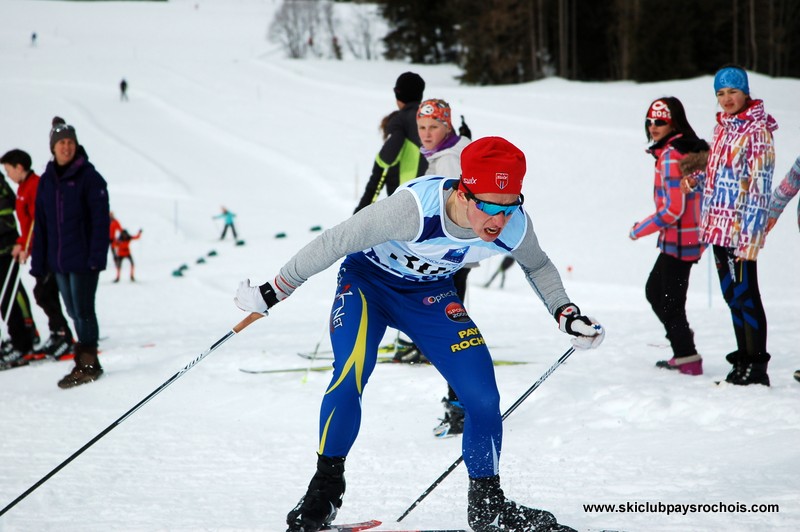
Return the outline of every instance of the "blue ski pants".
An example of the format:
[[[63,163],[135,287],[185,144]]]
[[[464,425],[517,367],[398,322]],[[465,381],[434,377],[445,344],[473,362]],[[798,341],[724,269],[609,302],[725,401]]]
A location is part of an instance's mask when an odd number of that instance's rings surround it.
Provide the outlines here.
[[[480,331],[468,315],[456,293],[452,278],[428,282],[415,282],[396,277],[368,263],[347,258],[340,268],[336,294],[330,316],[330,335],[334,352],[333,375],[322,401],[319,426],[319,454],[332,457],[346,456],[356,439],[360,428],[362,394],[377,362],[377,350],[388,326],[393,327],[408,335],[455,391],[465,410],[465,422],[462,443],[464,460],[470,477],[479,478],[497,475],[502,441],[502,422],[499,404],[499,396],[491,357]]]

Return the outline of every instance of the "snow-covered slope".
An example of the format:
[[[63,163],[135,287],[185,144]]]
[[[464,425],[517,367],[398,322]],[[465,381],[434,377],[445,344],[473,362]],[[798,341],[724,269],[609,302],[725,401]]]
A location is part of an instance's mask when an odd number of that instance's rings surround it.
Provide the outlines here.
[[[644,282],[657,253],[654,238],[631,243],[627,229],[651,210],[652,160],[646,153],[641,120],[651,99],[668,94],[680,97],[697,132],[710,138],[716,105],[710,77],[659,83],[577,83],[556,79],[504,87],[459,87],[456,69],[377,61],[288,61],[264,39],[276,0],[174,0],[170,2],[39,2],[3,0],[0,45],[0,151],[18,147],[29,151],[39,172],[49,158],[47,139],[51,117],[58,114],[76,127],[79,140],[109,184],[112,208],[127,229],[144,228],[143,238],[132,244],[139,282],[112,284],[113,271],[102,274],[98,297],[105,376],[95,384],[65,391],[54,386],[70,365],[49,363],[0,373],[0,506],[7,504],[214,343],[244,316],[231,302],[239,279],[268,280],[293,252],[316,235],[312,226],[330,227],[350,214],[380,146],[379,121],[394,105],[391,89],[398,73],[416,70],[427,80],[426,96],[446,98],[478,136],[503,135],[526,151],[529,167],[524,194],[541,242],[559,268],[572,299],[607,327],[607,340],[600,350],[573,354],[507,421],[501,469],[506,494],[522,503],[544,507],[578,529],[610,528],[632,531],[796,530],[800,528],[799,385],[790,374],[800,366],[800,235],[794,219],[795,199],[769,238],[759,261],[761,287],[769,320],[772,388],[715,387],[728,368],[723,356],[735,347],[729,316],[706,257],[694,268],[688,310],[707,374],[693,379],[654,369],[654,361],[669,357],[661,328],[644,297]],[[327,346],[326,321],[336,274],[335,267],[312,279],[269,315],[234,337],[1,518],[0,530],[284,530],[284,516],[304,491],[315,465],[318,402],[329,377],[325,372],[248,375],[238,368],[300,368],[308,364],[294,353]],[[444,383],[431,367],[378,366],[365,393],[362,432],[347,463],[348,489],[340,521],[378,518],[397,530],[395,520],[461,452],[459,439],[437,441],[429,433],[440,415]],[[527,365],[496,368],[505,409],[570,346],[515,268],[503,289],[481,287],[499,263],[490,261],[472,273],[468,307],[498,358],[528,361]],[[752,75],[750,85],[778,121],[776,183],[800,153],[800,81]],[[413,527],[466,527],[466,473],[462,466],[402,522]],[[609,513],[584,511],[584,503],[780,505],[780,512]],[[223,205],[235,212],[244,247],[217,240],[221,226],[213,218]],[[128,79],[130,102],[119,102],[117,83]],[[189,267],[181,279],[170,274],[183,263]],[[37,325],[45,335],[46,321],[37,307]]]

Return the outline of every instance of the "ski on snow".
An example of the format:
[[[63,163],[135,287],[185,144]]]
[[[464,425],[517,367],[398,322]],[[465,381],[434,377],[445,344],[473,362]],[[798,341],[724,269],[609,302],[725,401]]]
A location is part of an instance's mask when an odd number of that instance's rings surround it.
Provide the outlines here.
[[[381,351],[379,351],[379,355],[377,359],[378,363],[394,363],[410,365],[430,365],[426,362],[410,363],[395,360],[393,356],[385,356],[387,355],[380,356]],[[528,364],[528,361],[518,361],[494,359],[492,363],[496,366],[513,365],[519,365]],[[332,360],[334,359],[333,355],[327,355],[314,357],[308,353],[297,353],[302,358],[313,360]]]
[[[320,532],[359,532],[368,530],[371,532],[468,532],[464,529],[414,529],[390,530],[383,531],[374,527],[381,526],[382,522],[377,520],[371,520],[358,523],[344,524],[333,524],[326,528],[321,529]],[[622,532],[615,529],[597,529],[591,528],[588,532]]]
[[[325,366],[316,366],[300,368],[289,368],[267,369],[254,369],[240,368],[239,371],[250,374],[259,374],[282,373],[314,371],[331,371],[333,368],[330,364]]]
[[[333,351],[329,349],[319,350],[315,352],[298,352],[297,355],[303,358],[310,359],[333,359]],[[398,350],[401,350],[410,346],[406,345],[392,343],[381,345],[378,349],[378,354],[385,354],[394,353]]]
[[[321,529],[321,532],[358,532],[368,530],[371,532],[381,532],[380,530],[376,530],[375,527],[382,525],[381,521],[375,520],[371,520],[363,522],[348,524],[333,524],[326,528]],[[415,529],[411,530],[394,530],[390,532],[467,532],[466,530],[460,529]]]
[[[338,525],[334,524],[328,526],[320,531],[331,532],[357,532],[372,529],[381,524],[381,521],[375,520],[369,520],[371,521],[358,522],[360,523],[342,524]]]
[[[318,371],[328,371],[333,369],[331,365],[322,365],[309,367],[293,368],[263,369],[254,369],[240,368],[240,371],[250,374],[288,373],[293,372]],[[393,364],[405,366],[429,366],[429,363],[408,363],[397,361],[392,357],[384,356],[378,356],[377,364]],[[530,362],[524,361],[498,360],[494,360],[493,365],[498,366],[521,365],[527,364]]]

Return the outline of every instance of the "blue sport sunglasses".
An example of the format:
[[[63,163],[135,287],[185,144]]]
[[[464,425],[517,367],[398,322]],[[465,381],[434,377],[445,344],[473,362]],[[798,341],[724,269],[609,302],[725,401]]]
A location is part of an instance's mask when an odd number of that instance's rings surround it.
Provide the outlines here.
[[[520,194],[518,199],[515,203],[509,204],[501,204],[480,200],[476,197],[462,181],[461,184],[466,191],[465,194],[468,199],[473,201],[477,209],[489,216],[494,216],[502,213],[505,217],[509,217],[521,207],[524,202],[524,195]]]

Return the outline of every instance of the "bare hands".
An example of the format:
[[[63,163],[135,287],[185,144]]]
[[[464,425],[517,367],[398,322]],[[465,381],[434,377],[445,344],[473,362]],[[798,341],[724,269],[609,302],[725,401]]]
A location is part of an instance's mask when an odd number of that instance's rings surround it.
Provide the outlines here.
[[[21,264],[24,264],[27,260],[29,253],[23,249],[21,245],[17,244],[13,247],[11,254],[13,260],[15,260]]]
[[[697,184],[697,180],[691,176],[687,176],[682,178],[680,185],[681,191],[685,194],[691,193]]]
[[[765,233],[769,233],[775,225],[777,222],[777,218],[775,218],[770,217],[767,221],[765,229]]]

